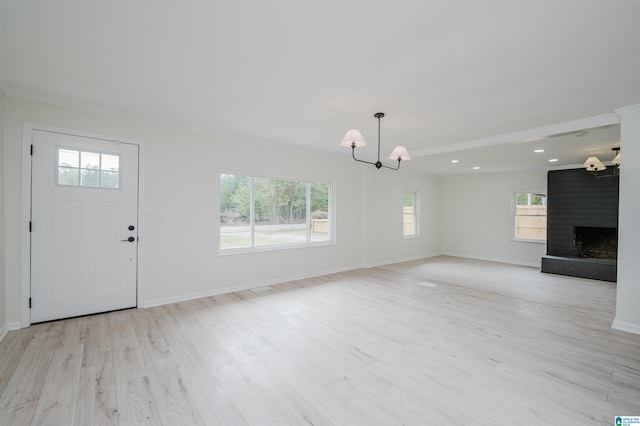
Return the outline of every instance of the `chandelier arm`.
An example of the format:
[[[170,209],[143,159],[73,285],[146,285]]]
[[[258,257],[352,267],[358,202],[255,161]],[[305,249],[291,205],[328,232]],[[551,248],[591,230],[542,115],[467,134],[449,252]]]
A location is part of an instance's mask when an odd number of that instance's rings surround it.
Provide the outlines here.
[[[399,158],[398,160],[397,167],[392,167],[382,164],[382,167],[387,168],[393,170],[399,170],[400,166],[400,164],[401,160]]]
[[[380,169],[381,168],[385,168],[393,170],[399,170],[400,166],[401,159],[399,158],[398,160],[397,167],[394,167],[388,166],[382,163],[378,160],[377,162],[371,162],[355,158],[355,147],[356,149],[355,143],[351,145],[352,149],[352,157],[355,161],[373,165],[377,167],[376,168]]]
[[[355,144],[352,144],[352,157],[355,161],[360,162],[366,163],[369,164],[376,165],[376,163],[363,160],[357,159],[355,156]]]

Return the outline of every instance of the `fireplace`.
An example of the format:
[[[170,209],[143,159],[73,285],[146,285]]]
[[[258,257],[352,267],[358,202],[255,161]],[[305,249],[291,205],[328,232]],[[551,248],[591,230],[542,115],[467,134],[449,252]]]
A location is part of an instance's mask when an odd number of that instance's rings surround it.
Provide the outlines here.
[[[547,190],[547,252],[542,258],[542,272],[614,282],[617,278],[617,262],[619,178],[597,179],[591,174],[581,169],[554,170],[548,171]]]
[[[573,245],[574,257],[579,258],[617,260],[617,229],[604,227],[574,227],[573,240]]]

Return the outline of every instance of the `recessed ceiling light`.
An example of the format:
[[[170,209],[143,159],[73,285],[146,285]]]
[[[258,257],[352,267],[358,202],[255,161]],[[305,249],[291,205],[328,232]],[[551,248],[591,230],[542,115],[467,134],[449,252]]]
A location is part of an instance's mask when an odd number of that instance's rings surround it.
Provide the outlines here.
[[[473,170],[478,170],[481,168],[479,166],[475,166],[474,165]]]
[[[451,159],[451,163],[459,163],[459,160],[454,160],[456,159],[452,160]]]
[[[540,153],[544,152],[544,149],[538,149],[534,150],[534,153]]]
[[[556,162],[559,160],[556,158],[551,158],[553,159],[549,159],[549,162]]]

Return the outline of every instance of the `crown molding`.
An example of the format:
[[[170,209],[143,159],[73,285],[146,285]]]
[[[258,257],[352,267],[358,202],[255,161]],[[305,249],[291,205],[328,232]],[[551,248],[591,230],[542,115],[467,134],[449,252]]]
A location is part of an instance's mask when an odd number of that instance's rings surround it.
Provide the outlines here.
[[[503,144],[532,142],[545,139],[556,135],[621,123],[618,114],[611,113],[603,115],[546,126],[506,134],[471,140],[412,151],[413,157],[418,157],[459,151]]]
[[[112,108],[104,107],[86,102],[71,99],[54,95],[48,95],[27,90],[11,88],[7,87],[5,91],[4,90],[5,95],[16,99],[51,105],[86,112],[94,113],[102,115],[126,117],[132,115],[132,114]]]
[[[170,129],[220,138],[223,139],[231,139],[237,142],[263,142],[278,143],[278,142],[246,134],[238,134],[216,129],[188,124],[177,121],[156,116],[147,115],[136,112],[130,110],[101,106],[87,102],[51,95],[45,95],[27,90],[23,90],[7,89],[4,93],[5,95],[16,99],[45,104],[103,116],[163,126]]]
[[[620,118],[620,116],[630,112],[635,112],[640,111],[640,104],[635,104],[637,105],[632,105],[619,108],[615,109],[614,111]]]

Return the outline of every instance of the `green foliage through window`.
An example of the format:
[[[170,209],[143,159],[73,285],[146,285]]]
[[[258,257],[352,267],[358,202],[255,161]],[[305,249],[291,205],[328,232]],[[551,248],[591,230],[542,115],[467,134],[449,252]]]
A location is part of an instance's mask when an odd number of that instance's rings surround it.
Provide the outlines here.
[[[227,174],[220,174],[220,249],[234,249],[287,244],[303,244],[331,240],[330,223],[330,187],[328,183]]]
[[[522,193],[516,193],[517,201],[517,205],[542,205],[546,204],[546,194]]]
[[[111,154],[83,151],[59,147],[57,150],[57,162],[58,170],[57,181],[58,185],[114,189],[120,188],[120,156],[115,154]]]

